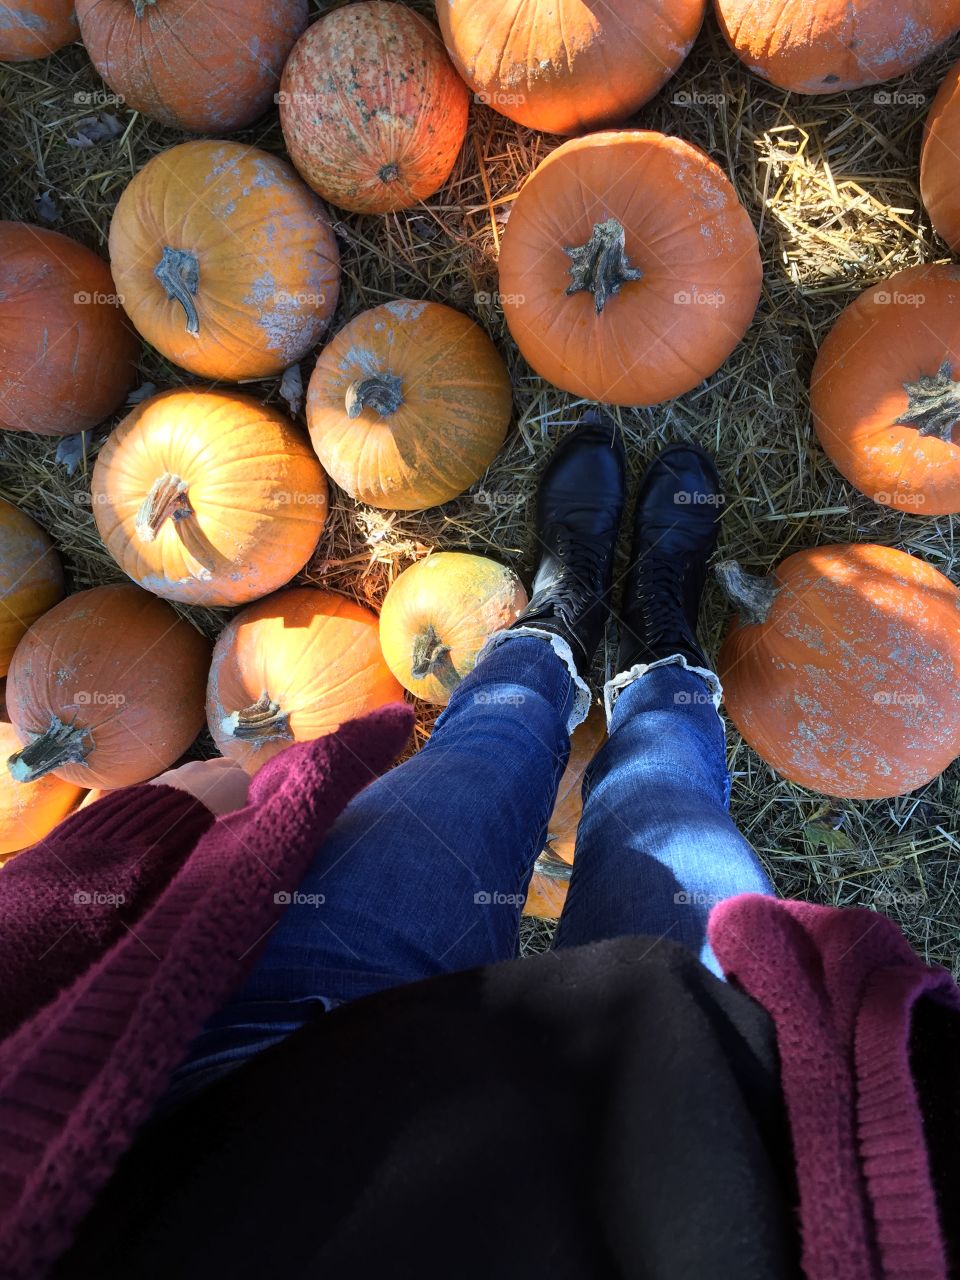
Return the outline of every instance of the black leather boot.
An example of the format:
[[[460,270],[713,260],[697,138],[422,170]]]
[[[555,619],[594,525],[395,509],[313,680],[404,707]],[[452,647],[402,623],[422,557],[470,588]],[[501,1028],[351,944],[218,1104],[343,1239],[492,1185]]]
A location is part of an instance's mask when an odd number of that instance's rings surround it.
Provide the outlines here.
[[[557,447],[541,478],[538,496],[537,534],[543,552],[534,578],[532,599],[511,628],[531,627],[563,637],[570,646],[580,674],[587,671],[599,644],[608,617],[613,560],[625,495],[625,455],[612,418],[593,410],[585,414],[579,427]]]
[[[635,511],[631,567],[627,578],[621,613],[621,639],[618,668],[621,673],[640,663],[649,664],[674,654],[682,654],[690,665],[709,669],[709,663],[697,641],[696,626],[708,562],[716,544],[722,499],[717,471],[707,453],[693,445],[673,445],[664,450],[651,465],[642,482]]]

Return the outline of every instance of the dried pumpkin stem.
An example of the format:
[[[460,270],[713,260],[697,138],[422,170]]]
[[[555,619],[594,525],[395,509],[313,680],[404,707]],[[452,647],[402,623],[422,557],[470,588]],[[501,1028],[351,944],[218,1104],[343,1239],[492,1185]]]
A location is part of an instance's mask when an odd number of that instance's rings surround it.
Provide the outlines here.
[[[565,291],[568,296],[581,291],[588,291],[594,294],[596,314],[601,313],[608,298],[619,293],[623,284],[642,279],[642,271],[630,265],[625,251],[625,232],[621,223],[612,217],[601,223],[596,223],[588,241],[580,246],[563,248],[572,261],[568,271],[572,282]]]
[[[132,0],[135,14],[135,16],[139,19],[143,17],[146,5],[152,5],[157,3],[157,0]]]
[[[293,735],[289,727],[289,717],[265,690],[258,700],[244,709],[230,714],[221,720],[221,729],[227,735],[236,739],[247,741],[264,741],[269,739],[284,738],[293,741]]]
[[[15,781],[25,783],[34,781],[67,764],[83,762],[93,746],[89,731],[72,724],[65,724],[57,717],[53,715],[48,729],[18,752],[10,756],[7,762],[8,771]]]
[[[186,332],[194,336],[199,335],[199,317],[193,298],[197,293],[199,285],[199,265],[196,257],[188,251],[164,246],[160,262],[154,267],[154,274],[163,287],[169,300],[176,300],[181,304],[186,316]]]
[[[727,560],[716,564],[715,572],[721,586],[729,600],[736,606],[742,621],[749,624],[759,624],[764,622],[780,589],[771,575],[754,575],[745,572],[735,560]]]
[[[164,522],[169,518],[176,522],[195,514],[188,499],[188,487],[186,481],[171,473],[164,473],[152,486],[136,516],[135,527],[138,538],[144,542],[151,542],[155,540]]]
[[[452,667],[449,659],[450,647],[444,643],[431,623],[427,628],[416,635],[413,641],[411,675],[417,680],[437,675],[443,666]]]
[[[548,848],[541,853],[536,860],[534,870],[547,878],[562,881],[570,881],[572,870],[571,865],[559,858],[549,846],[549,832],[548,834]]]
[[[352,382],[346,391],[345,402],[346,412],[351,419],[358,417],[364,408],[368,407],[374,410],[382,417],[388,416],[396,411],[403,403],[402,380],[392,373],[385,372]]]
[[[916,382],[903,384],[908,396],[908,409],[894,421],[894,425],[908,425],[915,428],[920,436],[937,438],[952,444],[954,428],[960,419],[960,384],[953,379],[950,361],[945,361],[934,375],[922,374]]]

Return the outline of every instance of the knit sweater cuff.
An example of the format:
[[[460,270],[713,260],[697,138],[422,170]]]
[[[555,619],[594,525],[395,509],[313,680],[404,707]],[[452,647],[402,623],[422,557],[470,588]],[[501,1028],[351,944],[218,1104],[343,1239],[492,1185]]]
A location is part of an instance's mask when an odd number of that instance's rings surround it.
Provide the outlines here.
[[[165,785],[142,784],[109,792],[88,806],[73,813],[40,843],[48,850],[63,841],[75,846],[96,843],[133,842],[162,835],[165,846],[170,853],[188,852],[214,823],[216,817],[203,803],[185,791]]]

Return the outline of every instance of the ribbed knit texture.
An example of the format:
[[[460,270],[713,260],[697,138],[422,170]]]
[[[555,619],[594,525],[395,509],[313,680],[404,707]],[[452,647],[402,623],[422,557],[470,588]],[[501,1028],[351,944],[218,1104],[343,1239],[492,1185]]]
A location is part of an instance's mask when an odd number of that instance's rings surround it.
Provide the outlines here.
[[[856,909],[840,910],[746,894],[718,905],[711,913],[708,936],[727,977],[763,1005],[774,1021],[797,1168],[805,1277],[816,1280],[946,1280],[947,1269],[917,1094],[909,1068],[909,1039],[912,1007],[922,995],[939,1001],[960,1013],[960,992],[946,969],[927,966],[915,955],[893,922],[874,912]]]

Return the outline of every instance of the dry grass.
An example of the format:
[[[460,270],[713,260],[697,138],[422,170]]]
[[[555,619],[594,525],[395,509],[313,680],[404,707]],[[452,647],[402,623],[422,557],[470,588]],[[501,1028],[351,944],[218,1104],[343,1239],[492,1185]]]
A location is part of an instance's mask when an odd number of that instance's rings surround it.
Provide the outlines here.
[[[806,388],[815,349],[843,305],[868,284],[901,267],[948,256],[931,232],[919,198],[917,174],[921,122],[941,76],[960,51],[955,43],[907,79],[883,88],[896,99],[877,102],[875,89],[819,99],[789,97],[750,75],[730,55],[711,19],[678,77],[638,115],[636,123],[681,135],[703,146],[729,174],[760,230],[766,271],[762,305],[745,341],[710,382],[667,406],[619,413],[635,479],[660,442],[695,439],[717,454],[728,493],[722,551],[758,569],[799,548],[829,541],[872,540],[916,553],[957,581],[960,574],[954,519],[921,519],[878,507],[846,485],[820,451],[811,433]],[[408,213],[382,218],[340,217],[337,224],[345,271],[337,327],[362,309],[395,295],[436,299],[470,312],[487,328],[509,362],[515,385],[516,427],[487,477],[456,502],[415,516],[365,511],[341,497],[306,577],[375,604],[398,571],[432,546],[489,552],[528,573],[534,552],[527,521],[536,473],[551,446],[577,419],[580,405],[534,377],[516,353],[495,303],[497,241],[518,185],[556,141],[520,129],[483,106],[474,106],[469,137],[451,181],[436,198]],[[731,733],[734,815],[763,858],[782,893],[825,903],[880,906],[900,922],[922,955],[957,970],[960,933],[960,765],[914,795],[887,802],[833,804],[780,780]],[[65,145],[77,119],[97,110],[74,96],[103,89],[81,48],[75,46],[46,61],[0,69],[1,151],[9,171],[0,196],[3,216],[36,221],[35,196],[50,190],[61,209],[55,227],[104,252],[112,208],[127,181],[149,157],[182,137],[112,106],[125,129],[117,141],[79,151]],[[75,589],[119,577],[98,540],[87,501],[89,466],[111,423],[86,439],[86,462],[72,479],[53,461],[57,443],[6,433],[0,443],[0,492],[38,516],[62,547]],[[142,376],[163,389],[186,379],[153,352],[143,353]],[[278,153],[284,148],[274,112],[239,138]],[[711,592],[703,635],[715,653],[726,610]],[[276,401],[276,379],[255,389]],[[211,611],[200,620],[212,632],[221,620]],[[424,710],[418,731],[426,737],[432,717]]]

